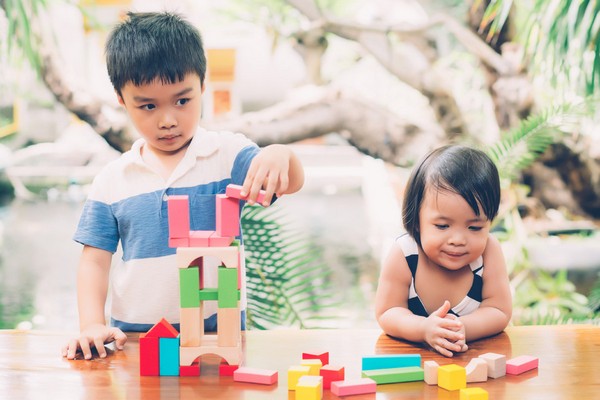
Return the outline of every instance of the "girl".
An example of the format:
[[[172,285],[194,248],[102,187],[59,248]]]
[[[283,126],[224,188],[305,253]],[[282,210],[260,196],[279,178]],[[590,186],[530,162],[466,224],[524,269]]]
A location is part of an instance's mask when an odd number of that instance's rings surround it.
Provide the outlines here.
[[[427,155],[413,171],[408,181],[403,203],[403,223],[407,233],[397,239],[383,264],[376,296],[376,319],[386,334],[414,342],[424,342],[443,355],[451,358],[454,352],[467,351],[467,342],[501,332],[508,325],[512,311],[512,304],[508,275],[499,242],[490,233],[491,222],[497,214],[500,200],[500,188],[498,172],[490,158],[481,151],[458,145],[440,147]]]

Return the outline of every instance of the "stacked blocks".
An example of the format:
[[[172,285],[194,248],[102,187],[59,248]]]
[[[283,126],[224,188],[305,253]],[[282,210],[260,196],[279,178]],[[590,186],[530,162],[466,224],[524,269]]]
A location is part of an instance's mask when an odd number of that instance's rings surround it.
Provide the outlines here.
[[[180,334],[163,319],[145,334],[140,336],[140,375],[200,375],[198,359],[205,354],[215,354],[221,357],[227,362],[227,366],[220,365],[219,371],[224,375],[238,375],[239,379],[247,379],[258,371],[241,371],[236,367],[242,363],[240,294],[241,280],[239,242],[234,238],[239,235],[240,195],[241,186],[229,185],[225,194],[217,195],[215,207],[216,212],[215,231],[190,231],[190,209],[188,196],[170,196],[168,200],[169,246],[176,248],[176,262],[179,269],[180,295]],[[217,335],[204,336],[203,301],[217,301]],[[205,256],[216,257],[222,264],[217,271],[217,288],[206,288],[203,281],[203,260]],[[278,378],[272,374],[262,380],[271,383]],[[264,200],[265,192],[261,190],[259,202]]]

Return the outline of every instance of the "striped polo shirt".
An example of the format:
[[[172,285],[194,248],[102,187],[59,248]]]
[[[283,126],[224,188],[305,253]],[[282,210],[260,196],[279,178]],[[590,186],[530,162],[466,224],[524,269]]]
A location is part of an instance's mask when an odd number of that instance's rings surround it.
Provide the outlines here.
[[[145,142],[140,138],[133,144],[132,149],[105,167],[95,178],[88,199],[84,205],[74,241],[115,253],[120,242],[123,254],[122,259],[111,268],[110,279],[111,324],[127,331],[146,331],[163,317],[173,324],[179,323],[179,276],[174,249],[168,246],[168,223],[167,200],[169,195],[188,195],[190,200],[190,230],[215,230],[215,195],[224,192],[229,183],[242,185],[252,160],[258,154],[259,148],[245,136],[228,132],[214,132],[199,128],[181,161],[167,180],[151,169],[142,159],[140,150]],[[204,269],[204,287],[216,287],[218,260],[205,256]],[[204,318],[216,319],[216,302],[207,302],[204,306]],[[246,307],[245,279],[242,279],[240,308]],[[242,276],[246,276],[242,253]]]

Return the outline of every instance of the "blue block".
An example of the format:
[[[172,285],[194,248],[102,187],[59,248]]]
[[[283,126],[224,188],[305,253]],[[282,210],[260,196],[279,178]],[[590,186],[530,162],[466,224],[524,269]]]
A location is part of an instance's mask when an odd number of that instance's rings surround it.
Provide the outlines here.
[[[180,366],[180,340],[178,336],[177,338],[159,338],[159,372],[160,376],[179,376]]]
[[[362,371],[369,370],[396,368],[409,367],[420,367],[421,363],[421,354],[386,354],[384,355],[363,356],[362,361]]]

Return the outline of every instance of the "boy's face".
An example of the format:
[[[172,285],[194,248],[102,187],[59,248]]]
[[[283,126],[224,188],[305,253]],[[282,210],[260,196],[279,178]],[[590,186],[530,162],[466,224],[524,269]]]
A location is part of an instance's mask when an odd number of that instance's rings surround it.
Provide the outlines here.
[[[122,89],[118,100],[126,109],[134,125],[140,134],[146,141],[146,148],[159,156],[173,155],[187,148],[197,129],[201,115],[201,101],[204,88],[200,83],[200,79],[196,74],[190,73],[181,81],[172,84],[162,83],[159,78],[148,84],[136,86],[131,82],[127,83]]]

